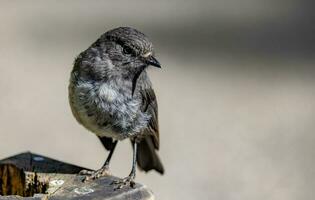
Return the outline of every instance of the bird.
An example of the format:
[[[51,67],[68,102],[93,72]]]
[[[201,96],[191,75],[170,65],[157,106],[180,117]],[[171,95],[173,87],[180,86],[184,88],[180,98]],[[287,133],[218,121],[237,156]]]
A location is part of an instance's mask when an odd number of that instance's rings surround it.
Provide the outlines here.
[[[134,28],[128,27],[119,27],[110,30],[101,35],[92,45],[78,55],[75,59],[71,73],[68,89],[71,111],[78,123],[97,136],[105,148],[109,153],[104,164],[100,169],[89,172],[85,171],[86,176],[84,181],[94,180],[109,174],[109,166],[112,155],[118,142],[128,138],[131,142],[133,151],[131,172],[128,176],[112,183],[119,189],[128,185],[132,187],[135,186],[136,166],[145,171],[155,170],[161,174],[164,174],[164,167],[157,153],[159,149],[160,143],[157,99],[146,69],[150,66],[161,68],[160,62],[156,59],[153,44],[146,35]]]

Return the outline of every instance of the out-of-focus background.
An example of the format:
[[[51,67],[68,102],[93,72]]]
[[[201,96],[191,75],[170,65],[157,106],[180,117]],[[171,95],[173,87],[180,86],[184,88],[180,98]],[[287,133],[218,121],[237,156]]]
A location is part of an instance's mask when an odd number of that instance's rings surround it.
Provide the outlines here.
[[[153,190],[157,199],[210,199],[223,200],[232,199],[279,200],[314,199],[315,175],[315,78],[314,60],[315,45],[314,26],[315,14],[312,0],[239,0],[183,1],[177,0],[143,1],[99,1],[95,0],[49,1],[28,1],[2,0],[0,6],[0,159],[27,150],[81,166],[96,169],[102,165],[107,155],[97,138],[82,127],[72,118],[67,99],[67,85],[74,58],[107,30],[120,26],[132,26],[147,34],[154,43],[158,58],[163,66],[162,70],[150,69],[150,74],[158,98],[161,135],[161,149],[159,153],[167,170],[163,177],[155,173],[138,173],[137,181],[145,184]],[[131,146],[127,140],[118,145],[111,167],[114,174],[123,177],[128,174],[131,166]]]

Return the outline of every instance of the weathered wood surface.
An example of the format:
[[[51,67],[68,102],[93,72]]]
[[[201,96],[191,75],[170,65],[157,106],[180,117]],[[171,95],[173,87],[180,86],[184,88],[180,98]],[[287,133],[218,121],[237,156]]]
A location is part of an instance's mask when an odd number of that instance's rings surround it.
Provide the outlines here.
[[[84,177],[77,175],[78,172],[86,168],[83,168],[73,165],[65,163],[39,155],[34,154],[27,152],[0,161],[0,167],[9,164],[17,166],[17,168],[22,170],[22,172],[26,174],[26,183],[30,177],[34,177],[36,171],[36,179],[42,184],[47,184],[48,190],[43,194],[36,194],[32,197],[10,196],[0,196],[0,200],[14,200],[18,199],[29,200],[45,200],[49,199],[54,200],[63,200],[65,199],[74,200],[78,199],[85,200],[91,199],[96,200],[120,200],[118,199],[131,200],[154,199],[152,192],[145,186],[137,183],[134,188],[126,187],[119,190],[114,190],[114,185],[110,184],[119,178],[111,176],[101,178],[97,180],[86,183],[81,182]],[[0,175],[0,189],[3,182]]]

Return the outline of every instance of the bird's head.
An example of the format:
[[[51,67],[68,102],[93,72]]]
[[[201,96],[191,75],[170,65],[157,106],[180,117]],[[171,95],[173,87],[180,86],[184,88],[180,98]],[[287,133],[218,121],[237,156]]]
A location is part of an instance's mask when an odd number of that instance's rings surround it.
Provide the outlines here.
[[[156,67],[161,68],[161,66],[154,56],[154,52],[153,45],[145,35],[137,30],[129,27],[121,27],[114,29],[107,32],[101,37],[104,43],[105,41],[106,52],[113,65],[120,70],[125,71],[129,73],[133,72],[137,73],[143,70],[150,65]]]
[[[157,59],[154,56],[154,51],[153,46],[151,42],[144,34],[137,30],[133,28],[127,27],[120,27],[111,30],[103,34],[99,40],[94,44],[103,46],[105,51],[107,55],[107,60],[109,58],[115,69],[111,69],[128,78],[132,79],[133,83],[133,93],[138,78],[144,69],[145,70],[148,66],[150,66],[161,68],[161,66]]]

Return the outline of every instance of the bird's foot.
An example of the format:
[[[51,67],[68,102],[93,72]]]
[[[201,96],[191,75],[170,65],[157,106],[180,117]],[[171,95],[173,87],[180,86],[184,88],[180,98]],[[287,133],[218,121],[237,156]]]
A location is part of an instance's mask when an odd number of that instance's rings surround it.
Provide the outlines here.
[[[134,178],[133,176],[129,176],[122,179],[118,180],[112,182],[111,185],[115,185],[115,186],[114,190],[118,190],[123,188],[124,187],[131,186],[129,187],[134,188],[135,185]]]
[[[98,178],[111,175],[110,171],[109,170],[108,166],[105,166],[100,169],[95,171],[82,170],[80,173],[80,175],[85,175],[85,179],[84,177],[83,182],[87,182],[89,181],[98,179]]]
[[[91,175],[96,171],[94,170],[84,170],[86,169],[82,170],[77,174],[87,176],[89,175]]]

